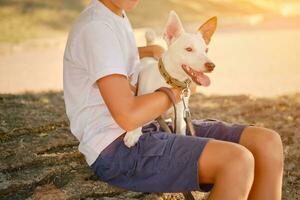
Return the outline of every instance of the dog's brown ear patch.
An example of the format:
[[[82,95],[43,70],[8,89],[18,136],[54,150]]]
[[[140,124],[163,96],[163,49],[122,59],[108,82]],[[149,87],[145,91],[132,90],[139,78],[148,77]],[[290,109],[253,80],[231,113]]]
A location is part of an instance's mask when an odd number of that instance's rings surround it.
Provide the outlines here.
[[[206,44],[209,44],[210,41],[212,36],[214,33],[216,29],[217,25],[217,17],[215,16],[213,17],[208,20],[202,25],[200,27],[198,30],[201,34],[202,33],[203,38]]]

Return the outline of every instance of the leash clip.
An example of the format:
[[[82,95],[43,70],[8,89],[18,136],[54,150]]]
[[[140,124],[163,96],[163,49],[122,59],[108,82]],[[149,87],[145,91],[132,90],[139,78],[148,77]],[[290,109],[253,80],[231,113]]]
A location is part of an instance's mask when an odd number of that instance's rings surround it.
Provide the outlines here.
[[[181,94],[181,99],[184,97],[189,97],[191,92],[190,89],[190,85],[191,81],[188,79],[184,81],[185,85],[186,86],[182,89]]]
[[[185,119],[187,116],[191,116],[190,110],[189,109],[187,105],[188,105],[188,100],[191,92],[190,89],[190,83],[191,83],[189,79],[185,80],[187,81],[184,81],[186,85],[186,87],[181,91],[181,95],[180,96],[183,102],[184,108],[184,112],[183,114]]]

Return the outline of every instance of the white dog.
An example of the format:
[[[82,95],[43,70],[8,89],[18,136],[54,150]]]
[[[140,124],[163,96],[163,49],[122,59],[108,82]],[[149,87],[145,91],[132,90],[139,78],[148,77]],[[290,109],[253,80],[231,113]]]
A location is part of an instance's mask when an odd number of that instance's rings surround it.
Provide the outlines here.
[[[170,76],[182,82],[187,79],[192,80],[196,85],[209,86],[211,80],[203,73],[210,72],[214,69],[214,65],[207,56],[208,47],[211,37],[215,31],[217,24],[217,18],[213,17],[206,22],[199,28],[197,33],[188,33],[184,31],[180,20],[175,12],[171,11],[164,31],[163,36],[168,46],[168,48],[162,56],[162,62],[166,71],[167,71]],[[139,74],[138,95],[154,92],[157,89],[161,87],[171,87],[171,85],[167,84],[158,67],[158,61],[153,58],[148,57],[141,59],[141,70]],[[186,125],[183,116],[184,109],[182,101],[176,104],[177,114],[177,125],[176,129],[179,134],[185,135]],[[142,126],[132,131],[127,132],[124,138],[124,142],[126,146],[130,147],[135,145],[142,134]],[[173,108],[170,108],[166,113],[172,112]]]

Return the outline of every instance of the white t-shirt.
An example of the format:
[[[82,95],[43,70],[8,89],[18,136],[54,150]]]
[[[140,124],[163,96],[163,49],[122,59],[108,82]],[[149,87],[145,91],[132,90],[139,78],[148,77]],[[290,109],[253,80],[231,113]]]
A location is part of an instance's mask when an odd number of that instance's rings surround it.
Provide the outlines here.
[[[117,15],[97,0],[92,0],[90,4],[83,10],[70,31],[64,54],[63,75],[63,87],[66,112],[70,122],[70,127],[71,131],[79,141],[79,151],[84,154],[86,160],[89,166],[96,160],[102,150],[125,131],[114,121],[102,97],[96,82],[100,78],[110,74],[122,74],[128,77],[133,74],[131,85],[136,84],[139,71],[139,55],[131,25],[124,11],[123,12],[123,17]]]

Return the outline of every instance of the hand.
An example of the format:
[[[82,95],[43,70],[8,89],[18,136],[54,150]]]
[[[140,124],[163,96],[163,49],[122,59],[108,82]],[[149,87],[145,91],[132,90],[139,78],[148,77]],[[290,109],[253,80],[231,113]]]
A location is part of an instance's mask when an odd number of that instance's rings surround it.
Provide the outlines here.
[[[158,45],[151,45],[149,46],[151,49],[152,53],[152,57],[153,57],[158,60],[160,57],[161,59],[162,54],[166,51],[165,50],[162,46]]]
[[[175,96],[176,100],[177,103],[181,101],[180,95],[181,96],[182,89],[178,88],[176,88],[172,87],[171,89]],[[196,93],[196,87],[197,85],[193,83],[191,83],[190,88],[191,93],[189,94],[191,95],[195,93]]]
[[[192,82],[190,86],[191,94],[191,95],[195,93],[196,93],[197,84],[196,86],[196,84]]]
[[[171,89],[175,97],[176,101],[176,103],[180,102],[181,100],[181,94],[182,90],[180,88],[176,88],[172,87]]]
[[[149,46],[138,47],[139,55],[140,59],[144,58],[145,57],[152,57],[158,60],[160,57],[161,59],[161,57],[165,50],[162,46],[158,45],[147,45]]]

